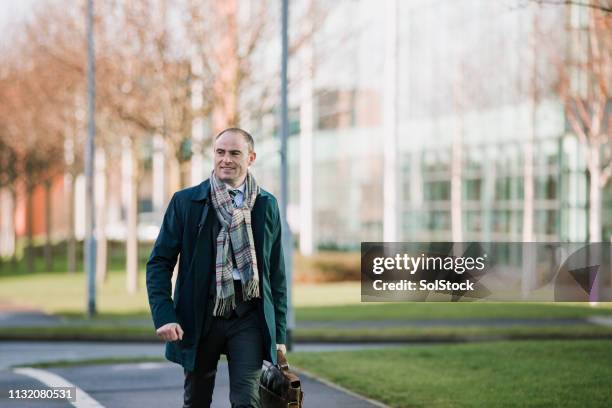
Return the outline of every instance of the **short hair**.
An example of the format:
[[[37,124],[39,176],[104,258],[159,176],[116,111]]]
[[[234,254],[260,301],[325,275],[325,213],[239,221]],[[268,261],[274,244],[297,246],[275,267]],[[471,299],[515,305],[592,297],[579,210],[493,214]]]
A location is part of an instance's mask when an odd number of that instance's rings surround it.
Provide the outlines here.
[[[254,140],[252,136],[246,131],[240,128],[232,127],[233,128],[228,128],[223,130],[215,136],[215,141],[221,136],[226,133],[237,133],[243,136],[245,140],[247,143],[249,149],[249,153],[254,151]]]

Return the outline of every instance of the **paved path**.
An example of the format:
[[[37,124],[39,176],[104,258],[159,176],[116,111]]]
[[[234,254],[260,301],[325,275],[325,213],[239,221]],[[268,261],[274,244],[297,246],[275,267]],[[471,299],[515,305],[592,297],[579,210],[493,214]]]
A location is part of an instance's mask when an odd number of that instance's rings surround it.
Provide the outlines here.
[[[77,385],[91,397],[104,407],[177,407],[181,405],[183,393],[183,370],[175,364],[169,363],[141,363],[139,364],[119,364],[50,369],[49,371]],[[371,408],[377,406],[328,386],[306,376],[302,375],[303,387],[307,396],[305,397],[306,407]],[[219,363],[213,402],[213,408],[228,408],[229,384],[227,365],[224,361]],[[0,406],[13,407],[4,401],[0,399]],[[2,384],[2,377],[0,373],[0,384]]]
[[[590,323],[596,324],[608,327],[612,327],[612,317],[608,316],[593,316],[588,319]]]
[[[36,311],[4,311],[0,310],[0,327],[42,327],[53,326],[61,323],[61,318]]]
[[[79,387],[103,407],[132,407],[136,406],[159,407],[180,406],[183,389],[183,372],[180,366],[167,362],[150,362],[145,363],[112,364],[43,369],[44,371],[55,374]],[[45,385],[35,379],[16,372],[10,366],[62,360],[77,360],[108,357],[163,357],[163,344],[147,343],[63,342],[0,342],[0,407],[66,407],[71,406],[68,402],[56,401],[21,401],[8,399],[8,389],[47,389]],[[340,407],[371,408],[380,406],[318,381],[305,375],[301,375],[306,396],[306,407]],[[228,407],[229,381],[226,363],[222,361],[219,365],[213,408]],[[319,344],[296,345],[296,351],[315,351],[380,347],[380,344]]]
[[[530,326],[555,326],[585,324],[598,324],[597,318],[505,318],[501,319],[485,318],[467,318],[463,319],[387,319],[348,321],[344,320],[338,321],[297,321],[297,329],[329,328],[350,329],[372,328],[431,327],[451,327],[482,326],[491,327]],[[34,311],[4,311],[0,310],[0,327],[39,327],[62,326],[108,326],[108,325],[149,327],[153,328],[153,322],[149,319],[99,319],[92,321],[84,319],[67,319]]]
[[[130,342],[126,343],[92,342],[49,342],[15,341],[0,341],[0,370],[9,368],[13,366],[56,361],[60,360],[75,361],[90,359],[118,357],[126,357],[137,358],[141,357],[158,358],[164,358],[164,346],[162,342],[157,343],[147,342],[140,343]],[[309,343],[295,345],[295,351],[330,351],[403,346],[403,344],[357,343],[346,344],[337,343]]]
[[[52,375],[57,375],[81,388],[103,407],[145,406],[152,407],[181,406],[183,376],[181,367],[172,363],[151,363],[94,365],[44,370]],[[27,401],[8,400],[7,389],[38,389],[45,388],[44,384],[35,379],[16,372],[9,367],[50,361],[121,357],[163,357],[164,348],[162,343],[146,342],[140,343],[78,342],[48,342],[0,341],[0,407],[68,407],[70,403],[59,401]],[[611,318],[595,317],[587,319],[456,319],[411,320],[339,321],[315,321],[299,322],[299,328],[324,328],[329,327],[349,329],[367,328],[414,327],[455,327],[473,326],[504,327],[516,325],[547,326],[590,324],[612,325]],[[302,374],[306,398],[306,407],[340,407],[371,408],[377,405]],[[55,316],[48,315],[32,310],[4,310],[0,309],[0,327],[34,327],[78,324]],[[360,343],[353,344],[314,343],[315,344],[296,344],[296,351],[322,351],[393,347],[401,344]],[[220,363],[213,407],[226,407],[229,389],[226,363]],[[145,319],[134,319],[120,324],[151,326],[150,322]],[[97,320],[94,324],[109,324]]]

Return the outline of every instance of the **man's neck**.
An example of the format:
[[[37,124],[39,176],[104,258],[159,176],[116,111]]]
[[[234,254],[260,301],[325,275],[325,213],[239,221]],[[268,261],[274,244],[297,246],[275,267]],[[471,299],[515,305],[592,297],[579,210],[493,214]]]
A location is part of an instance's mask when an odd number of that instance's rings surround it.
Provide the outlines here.
[[[246,178],[246,175],[243,179],[236,183],[226,182],[225,184],[229,186],[234,189],[240,188],[245,182]]]

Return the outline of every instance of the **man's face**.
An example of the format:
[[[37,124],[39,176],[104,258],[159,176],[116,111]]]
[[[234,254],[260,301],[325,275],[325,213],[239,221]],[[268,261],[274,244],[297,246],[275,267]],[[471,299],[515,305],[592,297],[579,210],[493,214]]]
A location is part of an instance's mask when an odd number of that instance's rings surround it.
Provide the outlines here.
[[[232,132],[226,132],[216,139],[214,146],[214,167],[216,176],[222,181],[234,187],[241,185],[245,178],[247,173],[248,167],[254,162],[256,155],[254,151],[249,152],[248,144],[245,138],[241,134]]]

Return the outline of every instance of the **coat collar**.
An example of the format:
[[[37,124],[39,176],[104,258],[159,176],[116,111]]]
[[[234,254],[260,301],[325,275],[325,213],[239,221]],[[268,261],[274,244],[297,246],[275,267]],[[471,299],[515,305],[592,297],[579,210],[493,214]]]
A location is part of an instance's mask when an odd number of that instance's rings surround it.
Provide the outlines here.
[[[210,192],[210,181],[211,180],[207,179],[206,180],[199,184],[195,189],[193,194],[191,198],[192,201],[200,201],[207,200]]]

